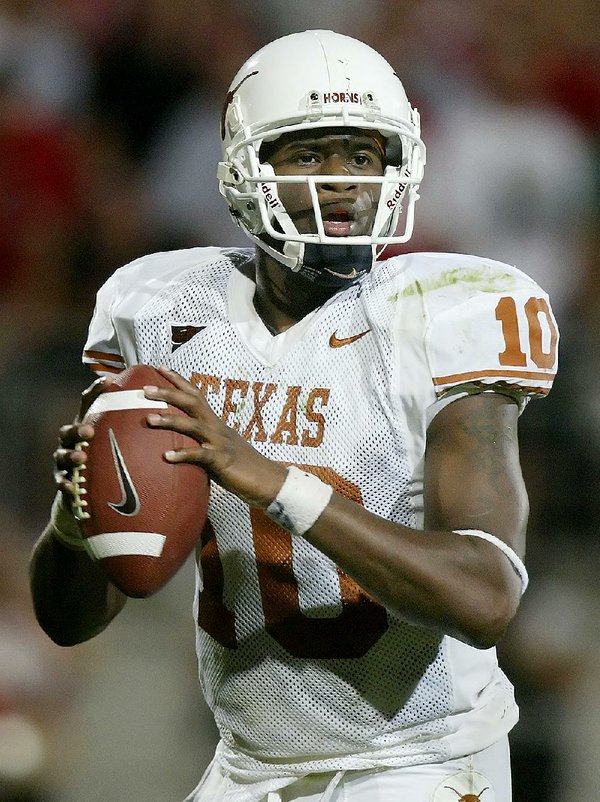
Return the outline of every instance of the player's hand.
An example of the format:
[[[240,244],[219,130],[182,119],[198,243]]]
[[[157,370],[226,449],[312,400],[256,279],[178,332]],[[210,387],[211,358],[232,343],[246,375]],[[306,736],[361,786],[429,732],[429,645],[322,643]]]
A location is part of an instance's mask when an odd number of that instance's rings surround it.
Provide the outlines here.
[[[196,463],[202,465],[215,481],[253,506],[267,507],[276,496],[286,477],[285,467],[263,456],[215,414],[198,388],[174,371],[161,366],[160,371],[173,385],[173,389],[167,388],[144,387],[145,394],[148,398],[161,400],[183,411],[187,415],[149,414],[147,420],[151,427],[167,429],[189,436],[198,443],[198,447],[167,452],[164,457],[170,462]]]
[[[77,446],[84,442],[89,442],[94,436],[94,430],[91,425],[81,423],[92,403],[112,383],[112,379],[108,377],[101,377],[96,380],[82,393],[79,412],[73,422],[60,427],[58,447],[53,455],[54,461],[54,479],[57,489],[61,491],[66,500],[70,502],[74,494],[74,486],[72,482],[72,474],[74,469],[86,461],[87,456],[84,450]]]

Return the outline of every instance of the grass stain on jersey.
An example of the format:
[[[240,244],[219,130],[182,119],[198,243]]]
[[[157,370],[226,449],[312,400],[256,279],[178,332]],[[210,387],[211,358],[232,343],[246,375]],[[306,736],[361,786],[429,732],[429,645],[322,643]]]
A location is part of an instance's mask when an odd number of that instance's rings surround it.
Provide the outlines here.
[[[434,277],[420,281],[414,281],[401,291],[391,296],[390,301],[394,303],[403,298],[424,294],[435,290],[460,284],[471,285],[480,292],[504,292],[513,289],[516,284],[516,277],[509,273],[498,273],[496,269],[484,265],[481,269],[465,268],[456,268],[445,271]]]

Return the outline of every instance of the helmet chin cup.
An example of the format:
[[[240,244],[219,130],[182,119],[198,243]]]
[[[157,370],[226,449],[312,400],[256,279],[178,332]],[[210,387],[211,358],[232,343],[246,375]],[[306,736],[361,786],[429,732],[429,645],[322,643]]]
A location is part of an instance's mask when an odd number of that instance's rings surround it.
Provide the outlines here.
[[[317,265],[322,281],[328,275],[332,281],[347,283],[370,269],[376,248],[379,252],[387,245],[406,242],[412,234],[415,205],[426,159],[418,112],[410,106],[401,82],[385,59],[366,44],[331,31],[315,30],[291,34],[275,40],[254,54],[238,71],[227,94],[221,121],[223,159],[218,168],[219,188],[227,200],[233,219],[259,247],[290,269],[315,280]],[[327,127],[376,132],[385,139],[385,168],[383,176],[357,177],[358,181],[381,184],[371,232],[360,236],[331,237],[326,234],[318,205],[316,185],[337,177],[275,175],[271,165],[260,160],[260,146],[290,132],[315,133]],[[317,233],[300,234],[279,197],[278,187],[283,182],[308,186],[317,220]]]
[[[371,270],[374,260],[373,247],[368,245],[347,245],[307,244],[305,250],[302,271],[303,275],[309,274],[316,276],[312,279],[320,284],[333,287],[343,287],[353,283]]]
[[[370,271],[375,260],[374,247],[369,245],[334,245],[315,243],[284,242],[273,239],[269,234],[263,234],[259,237],[252,237],[258,246],[292,271],[310,282],[325,286],[340,288],[351,284]]]

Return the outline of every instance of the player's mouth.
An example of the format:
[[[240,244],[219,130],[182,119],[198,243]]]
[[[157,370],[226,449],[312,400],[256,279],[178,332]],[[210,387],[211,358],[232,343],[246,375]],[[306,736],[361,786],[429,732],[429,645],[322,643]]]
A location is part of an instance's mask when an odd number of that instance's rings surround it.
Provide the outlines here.
[[[346,207],[333,208],[329,207],[322,211],[323,227],[327,236],[340,237],[350,236],[355,225],[355,220],[352,210]]]

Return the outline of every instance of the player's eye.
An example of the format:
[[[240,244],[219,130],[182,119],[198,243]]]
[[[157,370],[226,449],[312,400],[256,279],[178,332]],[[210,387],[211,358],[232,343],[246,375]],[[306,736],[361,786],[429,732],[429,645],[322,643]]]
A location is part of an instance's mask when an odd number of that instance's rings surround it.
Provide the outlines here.
[[[300,165],[314,165],[320,163],[320,159],[318,155],[314,152],[310,151],[304,151],[296,155],[297,161]]]
[[[354,153],[350,160],[353,165],[362,168],[370,166],[374,163],[373,158],[369,155],[365,153]]]

